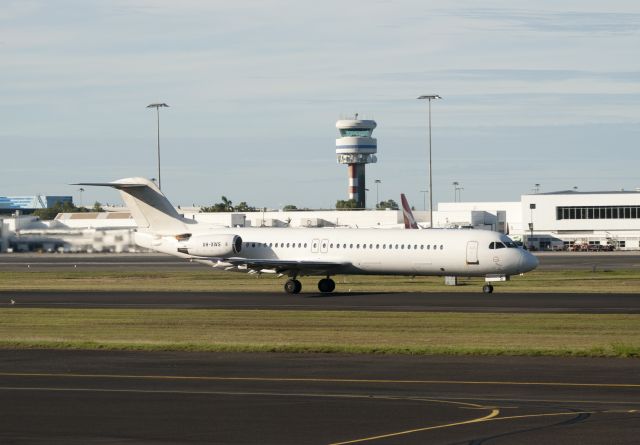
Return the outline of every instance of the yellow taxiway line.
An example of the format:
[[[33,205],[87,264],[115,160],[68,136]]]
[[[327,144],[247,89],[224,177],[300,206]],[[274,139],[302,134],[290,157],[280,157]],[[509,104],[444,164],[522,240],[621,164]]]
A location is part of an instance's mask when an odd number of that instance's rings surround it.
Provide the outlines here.
[[[0,372],[0,377],[47,377],[70,378],[100,378],[125,379],[172,380],[211,381],[244,381],[267,382],[284,382],[336,383],[389,384],[430,384],[453,385],[487,385],[510,386],[546,386],[571,387],[618,388],[640,388],[640,383],[589,383],[555,382],[481,381],[449,380],[405,380],[383,379],[354,379],[332,378],[309,378],[287,377],[239,377],[205,376],[154,375],[114,374],[90,374],[68,373],[20,373]]]

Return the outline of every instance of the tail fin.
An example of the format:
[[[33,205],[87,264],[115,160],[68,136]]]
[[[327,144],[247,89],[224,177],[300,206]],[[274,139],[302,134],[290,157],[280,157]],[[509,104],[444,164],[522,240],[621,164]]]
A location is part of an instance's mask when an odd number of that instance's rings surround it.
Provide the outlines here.
[[[417,223],[411,210],[405,195],[402,192],[401,199],[405,229],[418,229],[419,227]]]
[[[186,226],[183,218],[178,214],[176,210],[153,182],[144,178],[136,177],[122,179],[107,183],[81,183],[72,185],[99,186],[108,186],[118,189],[124,202],[130,211],[139,228],[146,229],[159,234],[169,234],[182,233],[186,231]]]

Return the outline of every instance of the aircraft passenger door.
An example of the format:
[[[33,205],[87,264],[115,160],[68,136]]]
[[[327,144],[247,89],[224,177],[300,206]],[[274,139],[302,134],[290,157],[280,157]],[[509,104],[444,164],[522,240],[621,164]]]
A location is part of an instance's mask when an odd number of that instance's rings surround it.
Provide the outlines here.
[[[320,241],[317,239],[313,239],[311,245],[311,252],[314,253],[318,253]]]
[[[321,242],[321,253],[327,253],[328,251],[328,245],[329,243],[327,239],[323,239]]]
[[[478,242],[476,241],[468,241],[467,243],[466,256],[466,260],[467,264],[479,264],[478,257]]]

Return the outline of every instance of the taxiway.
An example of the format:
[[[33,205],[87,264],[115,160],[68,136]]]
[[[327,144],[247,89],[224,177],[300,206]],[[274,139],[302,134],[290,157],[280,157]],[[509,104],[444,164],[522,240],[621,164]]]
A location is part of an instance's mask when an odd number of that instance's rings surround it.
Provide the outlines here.
[[[318,293],[291,295],[280,292],[98,292],[76,291],[72,292],[56,291],[0,291],[0,307],[99,308],[164,308],[187,309],[242,309],[392,311],[469,312],[524,313],[579,313],[640,314],[640,294],[613,294],[511,293],[482,294],[478,292],[458,293],[435,292],[417,293],[371,293],[367,292],[322,294]]]
[[[635,444],[640,433],[640,372],[635,360],[537,357],[442,357],[335,355],[329,354],[221,354],[203,353],[5,350],[0,352],[0,443],[54,443],[77,444],[178,442],[183,443],[266,444],[400,444],[453,443],[480,444],[597,443]]]

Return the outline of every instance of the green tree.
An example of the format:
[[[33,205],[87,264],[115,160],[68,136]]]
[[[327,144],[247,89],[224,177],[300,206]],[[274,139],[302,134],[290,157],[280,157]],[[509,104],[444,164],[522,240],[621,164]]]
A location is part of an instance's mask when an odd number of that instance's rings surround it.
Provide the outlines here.
[[[398,210],[399,208],[398,204],[392,199],[390,199],[386,201],[381,201],[380,203],[376,205],[376,208],[380,210],[389,209],[394,210]]]
[[[225,196],[221,196],[221,202],[213,204],[212,206],[205,206],[201,207],[201,212],[232,212],[236,211],[241,212],[247,212],[256,211],[255,207],[251,206],[244,201],[240,202],[237,206],[234,207],[232,201]]]
[[[251,212],[256,211],[256,208],[248,205],[246,202],[242,201],[235,207],[235,211],[240,212]]]
[[[355,199],[351,199],[347,200],[338,200],[336,203],[336,209],[356,209],[357,207],[357,203]]]
[[[58,213],[75,213],[98,212],[105,212],[100,203],[96,201],[91,209],[84,207],[77,207],[72,202],[66,201],[58,201],[53,206],[46,208],[38,209],[33,212],[33,215],[38,217],[42,220],[52,220],[56,217]]]
[[[38,209],[33,212],[33,215],[38,217],[42,220],[53,220],[58,213],[69,213],[86,212],[86,209],[76,207],[72,202],[67,201],[63,202],[59,201],[52,206],[47,208]]]
[[[232,201],[228,199],[224,196],[221,197],[221,198],[224,209],[223,211],[230,212],[234,211],[233,204],[232,206]]]
[[[297,206],[296,205],[288,204],[283,207],[283,211],[291,211],[298,210]]]

